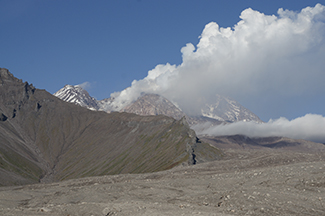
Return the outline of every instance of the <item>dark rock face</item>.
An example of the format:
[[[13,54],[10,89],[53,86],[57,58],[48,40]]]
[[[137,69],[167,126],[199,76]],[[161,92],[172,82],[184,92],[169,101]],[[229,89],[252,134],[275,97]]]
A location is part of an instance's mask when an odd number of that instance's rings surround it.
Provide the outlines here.
[[[6,121],[7,120],[7,116],[6,116],[2,113],[0,116],[0,121]]]
[[[95,112],[71,103],[65,102],[43,90],[36,89],[31,85],[16,78],[5,69],[0,69],[0,111],[1,115],[0,128],[0,185],[26,184],[40,182],[51,182],[66,179],[110,174],[151,172],[168,169],[181,164],[191,164],[194,148],[195,157],[200,159],[200,155],[205,156],[200,161],[206,161],[217,159],[221,153],[215,148],[209,145],[197,148],[205,144],[197,143],[195,133],[183,121],[164,116],[140,116],[128,113],[117,113]],[[204,152],[215,152],[212,156]]]

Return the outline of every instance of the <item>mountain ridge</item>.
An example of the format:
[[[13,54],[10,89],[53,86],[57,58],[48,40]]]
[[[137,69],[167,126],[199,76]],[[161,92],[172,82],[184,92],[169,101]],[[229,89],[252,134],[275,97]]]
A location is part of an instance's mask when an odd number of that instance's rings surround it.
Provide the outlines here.
[[[179,120],[181,117],[185,116],[191,125],[204,122],[218,123],[225,122],[248,121],[254,121],[259,123],[263,122],[256,115],[233,99],[219,95],[216,95],[216,102],[211,104],[203,104],[200,115],[193,116],[183,112],[182,110],[166,98],[157,94],[147,93],[143,93],[135,100],[120,109],[114,109],[114,98],[109,98],[98,101],[95,106],[89,107],[93,99],[88,99],[85,95],[78,92],[71,93],[66,86],[61,89],[57,92],[54,95],[65,101],[78,104],[85,107],[96,110],[100,110],[108,112],[114,111],[135,113],[141,115],[156,115],[161,114],[172,117]],[[79,95],[80,101],[90,101],[85,104],[81,102],[76,102],[72,100],[70,94]]]
[[[153,172],[168,169],[181,164],[191,164],[218,159],[221,155],[219,150],[205,143],[198,143],[194,132],[183,119],[177,120],[163,115],[151,116],[141,116],[130,113],[126,113],[93,111],[77,105],[63,101],[44,90],[40,90],[27,83],[16,78],[6,69],[0,68],[0,114],[1,118],[0,125],[0,185],[27,184],[41,182],[52,182],[81,177],[125,173],[136,173]]]

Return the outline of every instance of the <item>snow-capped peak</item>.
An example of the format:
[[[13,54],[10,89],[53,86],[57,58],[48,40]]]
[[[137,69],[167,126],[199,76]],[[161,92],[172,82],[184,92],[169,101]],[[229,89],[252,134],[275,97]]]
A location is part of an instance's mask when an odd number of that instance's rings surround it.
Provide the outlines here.
[[[201,112],[202,116],[215,119],[221,121],[235,122],[238,121],[253,121],[261,123],[262,122],[259,118],[259,117],[246,108],[244,107],[236,101],[228,97],[225,97],[220,95],[216,95],[216,102],[211,104],[205,104],[205,105],[201,110]]]
[[[78,85],[72,86],[74,85],[65,85],[64,87],[55,93],[53,95],[67,102],[77,104],[83,107],[86,107],[93,110],[98,110],[99,108],[98,101],[94,98],[89,95],[89,93],[80,86]]]
[[[124,111],[144,115],[152,114],[150,115],[162,114],[177,118],[186,115],[171,102],[167,99],[159,95],[151,94],[145,94],[131,103],[123,106],[116,106],[115,99],[112,97],[98,101],[89,95],[88,92],[78,85],[75,86],[67,85],[54,94],[54,95],[63,100],[69,102],[74,103],[92,110],[99,110],[108,112],[115,111]],[[255,114],[241,105],[236,101],[230,98],[219,95],[216,95],[215,102],[202,105],[201,115],[197,116],[188,116],[188,120],[193,124],[204,121],[234,122],[241,121],[254,121],[259,123],[263,122]]]

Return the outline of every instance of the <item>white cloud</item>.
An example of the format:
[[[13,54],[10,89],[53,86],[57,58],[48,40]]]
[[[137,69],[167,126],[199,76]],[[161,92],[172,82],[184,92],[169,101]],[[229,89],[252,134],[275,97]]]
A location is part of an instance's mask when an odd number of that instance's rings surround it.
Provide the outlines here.
[[[76,85],[77,86],[81,87],[83,89],[87,90],[91,88],[91,84],[87,81],[86,82]]]
[[[261,137],[280,136],[292,138],[297,139],[303,139],[312,141],[317,142],[325,143],[325,119],[322,115],[310,114],[292,120],[291,121],[283,117],[275,120],[270,120],[266,123],[242,122],[230,123],[232,124],[219,125],[207,128],[207,125],[198,125],[194,127],[195,130],[199,130],[204,129],[199,133],[213,136],[230,135],[235,135],[239,134],[244,135],[251,137]]]
[[[137,98],[142,92],[157,93],[164,96],[180,106],[186,112],[190,114],[199,114],[201,107],[200,101],[209,101],[217,94],[228,96],[245,103],[248,108],[258,105],[257,99],[267,95],[271,96],[272,100],[267,103],[280,103],[285,98],[298,96],[302,99],[311,95],[325,95],[325,88],[323,82],[325,78],[324,70],[325,66],[324,58],[325,54],[325,6],[318,4],[314,7],[308,7],[298,12],[279,9],[277,15],[267,15],[249,8],[241,13],[239,22],[231,28],[221,28],[214,21],[206,25],[200,37],[199,43],[195,46],[189,43],[181,49],[183,60],[182,64],[177,66],[168,64],[157,66],[148,72],[148,76],[141,80],[133,81],[131,86],[121,92],[113,93],[112,96],[116,98],[115,104],[120,107]],[[269,104],[265,104],[263,108],[267,111]]]
[[[120,108],[136,99],[143,93],[158,93],[164,96],[164,92],[168,89],[173,87],[170,86],[170,78],[176,74],[177,74],[176,69],[177,69],[175,65],[171,65],[168,63],[165,65],[158,65],[152,70],[148,71],[148,76],[143,79],[138,81],[134,80],[132,83],[131,87],[129,87],[120,92],[111,93],[111,97],[115,98],[114,102],[114,106]]]

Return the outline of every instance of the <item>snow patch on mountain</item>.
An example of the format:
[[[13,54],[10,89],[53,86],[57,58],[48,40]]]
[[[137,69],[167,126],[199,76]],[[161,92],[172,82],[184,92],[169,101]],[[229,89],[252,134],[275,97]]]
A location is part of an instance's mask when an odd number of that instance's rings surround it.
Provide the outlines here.
[[[89,95],[88,92],[79,85],[74,86],[70,85],[67,85],[54,94],[54,95],[63,100],[69,102],[74,103],[92,110],[104,111],[108,112],[115,111],[134,113],[140,115],[156,115],[163,114],[178,119],[185,115],[187,116],[187,119],[191,125],[204,122],[209,122],[215,124],[219,122],[232,122],[245,121],[262,122],[257,116],[234,100],[217,94],[214,100],[216,103],[201,105],[201,115],[197,116],[192,116],[182,111],[177,105],[161,95],[153,94],[147,94],[143,93],[140,97],[130,103],[121,104],[116,102],[114,97],[107,98],[99,101]]]
[[[97,100],[89,95],[89,93],[80,86],[78,85],[72,86],[74,85],[65,85],[64,87],[55,93],[53,95],[67,102],[73,103],[92,110],[99,110],[100,107]]]
[[[201,112],[202,116],[218,120],[219,121],[235,122],[240,121],[247,121],[262,122],[259,118],[258,116],[257,116],[246,108],[244,107],[236,101],[228,97],[225,97],[220,95],[216,95],[215,101],[217,101],[213,104],[206,104],[201,108]]]

